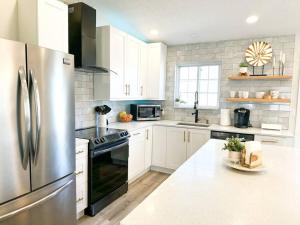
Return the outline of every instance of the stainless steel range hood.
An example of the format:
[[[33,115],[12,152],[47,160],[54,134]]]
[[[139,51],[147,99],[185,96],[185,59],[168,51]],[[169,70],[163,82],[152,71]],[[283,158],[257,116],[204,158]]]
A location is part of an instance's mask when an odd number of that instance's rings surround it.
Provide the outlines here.
[[[81,71],[85,72],[102,73],[107,73],[110,71],[105,68],[97,66],[96,63],[96,10],[93,8],[81,2],[73,4],[69,4],[69,52],[74,55],[75,59],[75,69]]]

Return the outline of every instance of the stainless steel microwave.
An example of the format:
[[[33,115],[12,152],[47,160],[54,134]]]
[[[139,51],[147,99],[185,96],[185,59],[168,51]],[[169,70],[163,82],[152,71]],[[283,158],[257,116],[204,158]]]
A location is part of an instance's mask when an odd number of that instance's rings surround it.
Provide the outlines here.
[[[159,105],[147,105],[131,104],[130,106],[131,110],[130,110],[134,120],[139,121],[160,120],[161,116],[161,106]]]

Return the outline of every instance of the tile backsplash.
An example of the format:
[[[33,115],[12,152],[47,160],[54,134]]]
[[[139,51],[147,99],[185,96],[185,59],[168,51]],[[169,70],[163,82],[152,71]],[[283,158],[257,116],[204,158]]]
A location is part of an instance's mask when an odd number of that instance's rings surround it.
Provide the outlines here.
[[[294,108],[288,105],[272,104],[239,104],[226,102],[225,98],[229,97],[230,90],[239,91],[250,91],[250,97],[254,97],[256,91],[278,90],[286,97],[290,97],[292,93],[292,80],[278,81],[234,81],[228,80],[228,76],[238,74],[240,62],[244,60],[244,53],[248,46],[254,41],[266,41],[271,43],[275,57],[279,59],[280,50],[286,54],[285,74],[293,75],[295,39],[294,35],[288,36],[282,36],[266,38],[224,41],[183,45],[177,46],[168,46],[167,67],[166,96],[166,100],[163,105],[165,112],[164,119],[169,119],[193,121],[194,117],[191,114],[194,109],[182,109],[174,108],[174,90],[176,67],[178,64],[182,65],[186,64],[221,63],[220,92],[220,108],[228,108],[232,109],[240,107],[245,107],[251,110],[251,122],[254,127],[260,127],[261,123],[281,123],[286,130],[289,126],[289,117],[293,115]],[[208,119],[210,123],[219,123],[220,115],[220,109],[216,110],[200,110],[200,118],[204,119]],[[272,64],[265,65],[265,73],[272,74]]]
[[[78,129],[93,126],[95,126],[96,122],[96,116],[94,108],[99,105],[103,105],[105,104],[109,106],[113,110],[107,115],[109,122],[116,122],[118,119],[118,112],[123,111],[130,112],[130,104],[139,103],[159,104],[162,102],[156,101],[98,101],[94,100],[94,94],[93,96],[94,89],[93,76],[102,76],[97,74],[75,71],[75,118],[76,116],[75,124],[75,128]]]

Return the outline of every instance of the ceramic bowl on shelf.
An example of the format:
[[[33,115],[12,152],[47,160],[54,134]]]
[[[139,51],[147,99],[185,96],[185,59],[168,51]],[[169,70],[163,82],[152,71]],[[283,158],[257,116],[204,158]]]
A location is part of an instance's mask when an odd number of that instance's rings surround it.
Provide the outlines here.
[[[256,96],[257,99],[262,99],[264,97],[265,93],[266,92],[256,92],[255,96]]]

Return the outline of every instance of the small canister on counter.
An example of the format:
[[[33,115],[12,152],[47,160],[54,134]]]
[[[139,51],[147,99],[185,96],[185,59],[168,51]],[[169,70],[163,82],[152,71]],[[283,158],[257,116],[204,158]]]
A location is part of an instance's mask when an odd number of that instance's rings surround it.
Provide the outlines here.
[[[230,109],[221,109],[220,121],[220,125],[225,126],[230,126],[231,124],[230,113]]]

